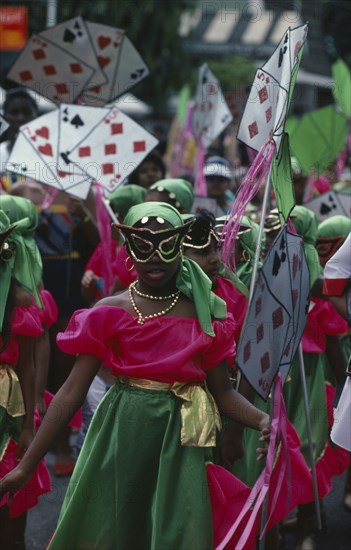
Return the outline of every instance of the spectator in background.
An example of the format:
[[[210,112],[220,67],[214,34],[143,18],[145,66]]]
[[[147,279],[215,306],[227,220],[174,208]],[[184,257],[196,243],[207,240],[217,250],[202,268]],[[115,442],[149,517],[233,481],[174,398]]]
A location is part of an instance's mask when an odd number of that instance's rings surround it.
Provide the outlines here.
[[[166,170],[166,166],[161,155],[155,150],[150,152],[145,158],[130,175],[128,178],[128,183],[138,185],[147,189],[155,182],[165,178]]]
[[[233,169],[229,162],[225,158],[218,156],[214,156],[207,158],[204,168],[204,175],[207,186],[208,197],[215,199],[218,205],[223,211],[226,214],[231,207],[234,199],[234,195],[230,190],[232,181]]]
[[[26,89],[22,88],[15,88],[7,92],[5,101],[3,107],[3,115],[9,125],[4,135],[7,139],[0,144],[0,170],[1,184],[5,190],[9,190],[12,184],[19,180],[21,177],[13,173],[6,172],[6,163],[8,159],[15,142],[20,126],[27,123],[36,118],[39,114],[38,106],[36,102]]]

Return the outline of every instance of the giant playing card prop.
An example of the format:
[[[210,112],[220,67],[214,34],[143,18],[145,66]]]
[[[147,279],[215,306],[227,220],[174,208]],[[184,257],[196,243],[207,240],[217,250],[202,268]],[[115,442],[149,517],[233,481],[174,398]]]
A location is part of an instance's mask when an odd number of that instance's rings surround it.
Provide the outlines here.
[[[101,24],[85,21],[79,16],[49,28],[30,38],[26,47],[21,53],[7,75],[8,78],[30,88],[57,103],[72,103],[83,94],[86,104],[101,106],[122,94],[148,75],[149,71],[141,57],[125,34],[123,30]]]
[[[210,70],[206,63],[200,67],[194,110],[193,113],[193,133],[197,142],[202,138],[204,148],[207,149],[213,142],[224,130],[232,120],[232,115],[222,93],[220,85],[218,80]]]
[[[307,33],[307,24],[293,29],[288,29],[271,57],[256,73],[255,77],[237,135],[238,139],[257,151],[269,141],[273,140],[278,151],[283,133],[286,116],[292,93],[297,70],[299,65],[303,47]]]
[[[309,273],[305,257],[302,238],[295,234],[290,233],[285,226],[281,231],[274,242],[265,259],[264,264],[258,275],[251,303],[237,353],[237,363],[242,373],[256,392],[266,401],[274,379],[279,369],[284,381],[289,370],[291,362],[299,344],[306,322],[309,300],[309,292],[310,288]]]
[[[110,191],[118,187],[143,159],[156,145],[158,141],[130,118],[115,107],[107,109],[68,104],[61,104],[60,108],[42,116],[21,127],[16,141],[7,163],[6,169],[32,178],[85,199],[93,180],[99,181],[104,188]]]
[[[230,230],[226,232],[223,250],[223,260],[230,267],[235,269],[235,262],[233,249],[241,219],[244,214],[248,204],[256,194],[269,175],[273,158],[279,151],[284,131],[285,121],[290,103],[307,33],[307,24],[293,29],[288,28],[278,46],[268,61],[257,71],[242,118],[237,135],[238,139],[250,147],[258,151],[256,158],[247,173],[238,191],[231,214],[232,222]],[[286,151],[282,156],[283,162],[277,160],[281,167],[285,165]]]

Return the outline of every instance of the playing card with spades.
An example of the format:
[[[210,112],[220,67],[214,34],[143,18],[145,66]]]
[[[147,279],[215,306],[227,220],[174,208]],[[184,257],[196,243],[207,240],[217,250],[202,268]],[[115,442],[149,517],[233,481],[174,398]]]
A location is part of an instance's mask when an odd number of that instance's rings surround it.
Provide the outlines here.
[[[39,33],[39,36],[50,41],[72,55],[73,55],[94,69],[94,73],[89,86],[95,86],[107,83],[107,78],[100,66],[94,46],[85,22],[80,16],[79,16],[50,27]]]
[[[30,88],[51,100],[57,103],[63,102],[72,103],[81,93],[91,79],[94,73],[94,69],[61,48],[44,39],[39,36],[33,35],[29,40],[26,47],[21,53],[7,75],[8,78],[25,86]]]
[[[62,171],[75,172],[81,173],[80,168],[76,165],[70,164],[69,156],[70,151],[73,150],[77,143],[81,142],[104,118],[109,112],[110,108],[97,108],[79,105],[61,104],[59,112],[58,151],[57,153],[58,161]]]

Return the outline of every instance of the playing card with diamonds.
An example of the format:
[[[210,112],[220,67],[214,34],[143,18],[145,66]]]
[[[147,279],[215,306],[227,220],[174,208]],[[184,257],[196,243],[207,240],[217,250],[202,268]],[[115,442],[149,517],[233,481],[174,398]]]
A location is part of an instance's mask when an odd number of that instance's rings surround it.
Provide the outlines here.
[[[125,34],[123,30],[103,24],[86,21],[87,27],[91,36],[100,66],[103,70],[107,77],[108,81],[105,85],[95,87],[85,91],[83,96],[85,102],[89,105],[100,106],[112,101],[125,92],[149,74],[149,70],[140,55]]]
[[[255,77],[240,124],[237,137],[251,148],[258,150],[266,143],[273,138],[278,150],[283,132],[283,126],[288,98],[288,92],[282,88],[276,80],[261,69],[256,72]]]
[[[243,374],[253,388],[263,399],[267,399],[270,390],[276,373],[280,371],[284,381],[289,371],[292,360],[297,350],[306,322],[309,300],[309,292],[310,288],[308,268],[304,254],[302,237],[288,232],[286,225],[279,233],[267,254],[262,268],[259,272],[252,299],[240,342],[237,355],[237,363]]]
[[[94,69],[61,48],[53,44],[37,35],[33,35],[29,40],[26,47],[21,53],[7,75],[8,78],[22,85],[32,89],[38,93],[57,103],[63,102],[68,103],[73,103],[76,98],[80,95],[82,91],[88,84],[94,74]]]
[[[143,159],[157,144],[158,140],[130,118],[115,107],[113,107],[100,123],[92,129],[90,133],[80,142],[74,148],[68,156],[70,161],[76,164],[90,176],[100,182],[106,189],[110,191],[117,187],[139,164]]]
[[[196,141],[201,137],[205,148],[208,148],[211,144],[232,120],[232,116],[222,93],[218,79],[215,77],[206,64],[200,66],[198,83],[192,121],[193,131]]]
[[[98,86],[106,83],[107,79],[102,68],[100,66],[89,32],[83,19],[79,16],[53,26],[39,33],[39,36],[60,47],[71,55],[73,55],[95,70],[89,86]]]

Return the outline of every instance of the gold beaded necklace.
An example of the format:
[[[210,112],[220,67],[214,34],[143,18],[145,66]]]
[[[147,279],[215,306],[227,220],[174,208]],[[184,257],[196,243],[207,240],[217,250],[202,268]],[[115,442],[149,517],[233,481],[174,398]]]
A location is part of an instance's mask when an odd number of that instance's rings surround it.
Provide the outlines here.
[[[154,296],[147,294],[144,293],[139,290],[137,286],[138,281],[134,281],[136,282],[132,283],[132,288],[134,292],[138,295],[147,299],[154,300],[167,300],[175,298],[179,293],[179,291],[173,293],[167,296]]]
[[[143,325],[146,320],[159,317],[164,315],[170,311],[177,303],[179,299],[180,295],[180,291],[177,292],[167,297],[156,297],[149,295],[141,293],[136,289],[136,285],[137,281],[135,281],[129,286],[128,291],[129,295],[132,306],[138,316],[138,324]],[[153,314],[147,315],[143,315],[137,306],[133,296],[133,290],[141,296],[151,300],[168,299],[174,298],[171,304],[166,308],[160,311]]]

